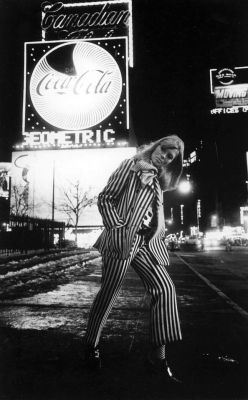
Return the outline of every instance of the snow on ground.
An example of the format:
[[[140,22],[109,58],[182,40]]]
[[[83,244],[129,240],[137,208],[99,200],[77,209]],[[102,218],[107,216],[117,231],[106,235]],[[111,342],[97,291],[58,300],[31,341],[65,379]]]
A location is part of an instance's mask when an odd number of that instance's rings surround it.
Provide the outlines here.
[[[5,269],[8,272],[0,274],[0,300],[7,300],[12,298],[28,297],[33,294],[41,291],[46,292],[54,289],[59,285],[67,283],[78,278],[85,268],[86,262],[89,258],[94,258],[100,256],[96,250],[91,252],[64,256],[58,260],[53,260],[53,255],[50,257],[52,260],[43,261],[42,257],[36,256],[35,259],[35,265],[27,267],[26,265],[30,265],[30,259],[24,260],[21,261],[18,269],[9,271]]]

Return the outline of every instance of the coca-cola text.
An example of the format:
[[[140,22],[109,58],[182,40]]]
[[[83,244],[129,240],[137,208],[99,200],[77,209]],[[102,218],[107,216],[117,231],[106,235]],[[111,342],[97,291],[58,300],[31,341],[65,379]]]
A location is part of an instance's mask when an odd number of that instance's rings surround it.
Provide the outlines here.
[[[76,76],[66,76],[62,74],[50,73],[47,74],[41,79],[36,88],[37,95],[43,96],[49,92],[54,92],[61,95],[69,94],[80,95],[105,94],[109,92],[112,83],[113,82],[109,79],[113,72],[109,71],[94,70],[90,71],[87,71],[80,75]]]

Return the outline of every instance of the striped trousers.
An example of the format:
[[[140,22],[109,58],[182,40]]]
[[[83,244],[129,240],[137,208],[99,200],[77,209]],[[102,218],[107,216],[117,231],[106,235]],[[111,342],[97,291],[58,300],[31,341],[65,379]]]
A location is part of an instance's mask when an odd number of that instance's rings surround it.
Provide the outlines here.
[[[151,341],[154,346],[160,346],[173,341],[182,339],[178,313],[175,287],[164,266],[159,265],[150,251],[144,239],[144,236],[137,235],[137,237],[131,251],[129,258],[125,260],[118,260],[103,256],[102,284],[91,309],[85,339],[87,344],[96,346],[99,342],[102,329],[117,298],[128,267],[131,265],[142,280],[145,288],[151,297],[150,310],[150,337]]]

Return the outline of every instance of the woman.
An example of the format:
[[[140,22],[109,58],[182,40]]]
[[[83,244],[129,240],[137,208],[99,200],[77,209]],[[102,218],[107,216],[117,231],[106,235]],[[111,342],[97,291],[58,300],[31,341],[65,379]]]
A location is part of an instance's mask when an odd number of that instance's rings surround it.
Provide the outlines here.
[[[151,296],[151,334],[152,352],[149,360],[155,371],[162,371],[166,378],[175,380],[166,360],[166,344],[181,339],[181,331],[178,315],[175,288],[166,270],[169,263],[169,258],[164,239],[165,232],[163,206],[163,192],[176,189],[182,171],[184,144],[178,136],[172,135],[163,138],[147,146],[131,159],[124,160],[110,178],[106,186],[99,195],[98,204],[105,228],[94,246],[101,252],[103,260],[103,269],[102,286],[97,295],[91,310],[86,335],[86,359],[89,366],[100,367],[101,363],[98,345],[102,329],[119,293],[126,272],[129,265],[133,267],[142,280],[147,291]]]

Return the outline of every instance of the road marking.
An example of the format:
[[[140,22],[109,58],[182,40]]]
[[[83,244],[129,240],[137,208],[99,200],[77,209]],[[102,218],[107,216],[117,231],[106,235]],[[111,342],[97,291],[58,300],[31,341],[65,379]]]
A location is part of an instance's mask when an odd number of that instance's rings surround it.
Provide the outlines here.
[[[175,255],[192,271],[203,281],[213,290],[217,293],[218,297],[219,296],[229,305],[237,312],[241,315],[246,319],[248,320],[248,312],[241,307],[236,303],[229,297],[225,294],[216,286],[212,283],[205,277],[201,274],[192,266],[188,263],[180,256],[177,254]]]

